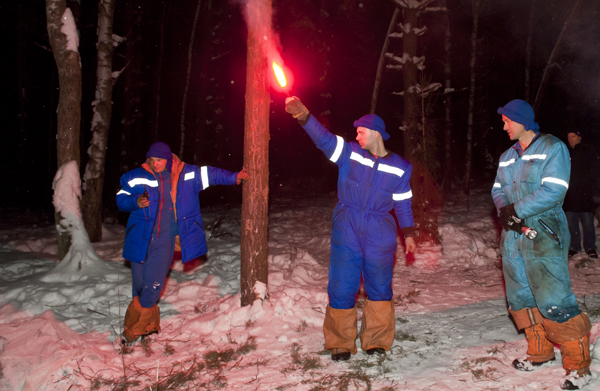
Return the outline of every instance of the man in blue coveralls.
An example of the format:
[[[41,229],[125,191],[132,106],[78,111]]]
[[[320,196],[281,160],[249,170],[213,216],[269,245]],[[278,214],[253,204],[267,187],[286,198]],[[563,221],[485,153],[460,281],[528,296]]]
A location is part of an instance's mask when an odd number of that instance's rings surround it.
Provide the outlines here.
[[[526,101],[516,99],[498,109],[504,123],[504,129],[515,144],[501,155],[492,195],[503,228],[500,247],[509,310],[519,330],[524,329],[528,343],[527,357],[513,360],[513,365],[517,370],[530,371],[555,359],[553,342],[561,346],[562,363],[568,375],[560,382],[563,389],[576,390],[584,386],[591,378],[589,368],[590,362],[588,334],[591,328],[587,315],[581,312],[572,290],[568,264],[568,253],[570,238],[567,221],[562,206],[569,184],[571,164],[567,147],[557,137],[539,132],[539,126],[534,120],[534,111]],[[537,230],[538,234],[532,241],[521,233],[524,226]]]
[[[328,292],[329,299],[324,322],[325,350],[331,349],[331,357],[333,361],[348,360],[356,351],[357,322],[356,295],[359,291],[362,275],[366,296],[360,334],[361,348],[369,354],[383,354],[391,348],[395,334],[395,315],[392,297],[392,278],[397,240],[396,222],[390,212],[394,210],[400,227],[405,235],[406,252],[414,252],[416,245],[413,238],[414,224],[411,206],[412,195],[410,185],[412,166],[400,156],[385,149],[384,141],[390,137],[381,118],[373,114],[366,115],[354,122],[357,132],[356,142],[347,142],[331,133],[311,115],[298,98],[286,98],[286,111],[294,116],[320,150],[339,167],[338,186],[338,201],[333,214]]]
[[[124,323],[124,331],[119,342],[119,346],[132,344],[141,336],[160,331],[160,315],[157,303],[173,258],[177,235],[180,243],[183,264],[206,253],[207,249],[198,194],[211,185],[234,185],[250,178],[245,170],[236,173],[209,166],[200,167],[182,162],[176,155],[172,154],[168,145],[161,142],[153,143],[146,155],[147,160],[141,167],[125,173],[121,178],[121,189],[116,195],[118,208],[125,212],[131,212],[127,225],[123,257],[131,262],[133,299],[126,312]]]

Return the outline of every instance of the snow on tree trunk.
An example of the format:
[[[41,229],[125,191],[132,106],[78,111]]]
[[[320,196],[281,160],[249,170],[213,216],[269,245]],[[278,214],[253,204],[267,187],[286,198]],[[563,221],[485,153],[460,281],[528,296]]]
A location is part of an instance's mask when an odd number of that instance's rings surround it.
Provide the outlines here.
[[[57,167],[73,159],[79,166],[80,160],[79,140],[81,112],[81,78],[80,57],[78,51],[78,38],[76,26],[70,9],[66,7],[66,0],[46,0],[47,29],[50,43],[56,63],[59,77],[59,98],[57,112]],[[71,242],[68,232],[59,229],[57,233],[58,247],[58,255],[61,259],[68,251]],[[58,228],[62,217],[57,213],[55,219]]]
[[[265,46],[269,43],[272,35],[271,30],[272,4],[270,0],[249,0],[247,4],[248,33],[245,123],[244,148],[244,165],[251,177],[243,189],[241,233],[241,306],[251,305],[257,298],[254,287],[257,281],[267,284],[268,270],[267,264],[268,246],[267,238],[268,230],[268,192],[269,166],[268,162],[269,140],[269,117],[270,95],[266,84],[268,68]]]
[[[182,103],[182,109],[180,123],[180,144],[179,155],[184,161],[185,131],[185,118],[187,102],[189,91],[189,87],[191,75],[193,55],[193,47],[195,40],[196,30],[199,14],[201,8],[202,0],[197,0],[197,5],[196,7],[194,20],[191,32],[190,40],[188,48],[188,63],[185,84],[184,93]]]
[[[476,83],[476,70],[477,48],[477,44],[478,26],[480,10],[480,0],[472,0],[473,24],[472,23],[471,46],[470,73],[470,89],[468,105],[467,135],[466,150],[466,162],[464,182],[464,191],[466,195],[470,194],[470,185],[472,165],[473,132],[474,114],[475,91]]]
[[[57,230],[67,233],[72,242],[68,252],[55,268],[41,278],[46,282],[66,282],[85,279],[91,274],[102,273],[105,268],[104,261],[97,256],[90,242],[82,220],[78,202],[81,197],[81,184],[78,164],[74,160],[61,165],[54,178],[53,183],[54,194],[53,203],[56,214],[63,217],[57,226]]]
[[[112,92],[113,86],[112,67],[113,45],[113,27],[115,0],[101,0],[99,4],[98,31],[96,100],[92,103],[94,113],[92,121],[92,139],[90,147],[87,151],[89,158],[84,175],[84,193],[82,205],[84,224],[92,242],[99,242],[102,238],[102,197],[105,173],[106,154],[112,111]]]

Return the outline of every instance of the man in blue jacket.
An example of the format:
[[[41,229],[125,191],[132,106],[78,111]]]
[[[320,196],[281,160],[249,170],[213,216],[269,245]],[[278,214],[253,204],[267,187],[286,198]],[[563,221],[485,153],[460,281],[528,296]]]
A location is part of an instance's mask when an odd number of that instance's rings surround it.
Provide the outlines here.
[[[517,99],[498,109],[510,139],[518,142],[501,155],[492,195],[503,228],[500,246],[509,311],[519,330],[524,329],[528,343],[527,357],[513,360],[513,365],[517,370],[530,371],[554,359],[553,341],[561,346],[562,363],[568,375],[560,382],[563,389],[579,389],[590,380],[590,362],[588,334],[591,326],[586,314],[581,312],[572,291],[568,265],[568,253],[570,238],[567,221],[562,206],[569,184],[571,166],[567,146],[556,137],[539,132],[539,126],[534,120],[534,111],[527,102]],[[531,227],[539,233],[532,241],[522,233],[523,227]]]
[[[133,299],[126,312],[121,344],[132,344],[140,337],[160,330],[160,315],[157,303],[173,258],[176,238],[179,237],[183,264],[206,253],[207,249],[198,194],[211,185],[234,185],[250,178],[245,170],[235,173],[208,166],[199,167],[181,162],[177,156],[171,153],[169,146],[161,142],[153,143],[146,155],[147,160],[141,167],[128,172],[120,178],[121,189],[117,194],[117,204],[120,211],[131,212],[127,225],[123,257],[131,262]]]
[[[414,224],[411,206],[412,193],[410,186],[411,165],[401,157],[385,149],[384,141],[390,137],[381,118],[373,114],[366,115],[354,122],[357,132],[356,142],[347,142],[331,133],[313,117],[297,98],[287,98],[286,111],[294,116],[320,150],[339,167],[338,186],[338,201],[333,214],[328,292],[329,299],[324,322],[325,350],[331,349],[332,361],[347,360],[358,351],[355,342],[357,334],[357,312],[355,301],[363,277],[366,296],[360,332],[361,348],[369,354],[383,354],[391,348],[395,334],[395,315],[391,287],[397,239],[396,223],[390,213],[393,209],[406,239],[406,252],[413,252],[416,246],[413,238]]]

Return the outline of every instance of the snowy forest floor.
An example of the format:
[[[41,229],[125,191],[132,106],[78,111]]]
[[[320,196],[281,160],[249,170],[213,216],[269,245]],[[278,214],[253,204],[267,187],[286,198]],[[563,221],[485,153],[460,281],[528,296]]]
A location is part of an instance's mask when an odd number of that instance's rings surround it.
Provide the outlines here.
[[[162,331],[142,341],[121,356],[111,345],[120,329],[122,318],[131,299],[131,274],[121,255],[124,227],[106,223],[102,242],[93,246],[104,262],[101,269],[92,269],[86,278],[70,282],[49,282],[45,277],[57,265],[54,224],[7,212],[0,225],[0,390],[315,390],[557,390],[563,374],[558,346],[556,363],[529,373],[514,371],[511,360],[525,356],[526,342],[508,315],[498,248],[499,234],[489,189],[480,189],[467,200],[459,194],[446,200],[439,217],[441,245],[421,245],[413,258],[407,259],[399,245],[393,281],[397,333],[391,351],[384,357],[369,356],[360,350],[348,361],[335,363],[323,349],[322,325],[327,302],[330,220],[336,200],[335,193],[306,197],[279,195],[272,198],[269,216],[269,278],[267,299],[240,308],[239,284],[240,268],[240,206],[214,206],[203,209],[209,251],[206,257],[185,267],[175,260],[160,302]],[[573,288],[583,310],[587,311],[593,324],[590,340],[594,344],[600,333],[600,262],[579,254],[569,261]],[[600,379],[595,372],[587,390],[600,390]],[[600,371],[600,362],[593,356],[592,372]],[[363,299],[358,299],[359,327]]]

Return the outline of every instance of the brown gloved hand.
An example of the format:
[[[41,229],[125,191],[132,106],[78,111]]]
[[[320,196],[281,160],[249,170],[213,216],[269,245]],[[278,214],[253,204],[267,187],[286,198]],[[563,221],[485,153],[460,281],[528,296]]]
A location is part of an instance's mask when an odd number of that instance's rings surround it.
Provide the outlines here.
[[[297,97],[288,97],[285,102],[286,106],[285,111],[292,115],[295,118],[301,120],[309,114],[308,110]]]

